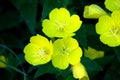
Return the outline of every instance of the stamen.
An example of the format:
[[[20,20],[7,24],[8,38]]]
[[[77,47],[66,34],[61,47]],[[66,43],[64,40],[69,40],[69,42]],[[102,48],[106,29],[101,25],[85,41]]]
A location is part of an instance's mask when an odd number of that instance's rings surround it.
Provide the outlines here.
[[[57,21],[55,22],[58,27],[57,26],[57,31],[62,32],[66,31],[65,30],[66,24],[66,22],[63,22]]]
[[[69,50],[68,49],[64,47],[64,48],[61,49],[61,51],[64,55],[65,54],[69,55]]]
[[[111,28],[110,31],[111,33],[116,34],[119,32],[119,28],[113,27],[115,28]]]
[[[56,29],[60,32],[64,32],[64,25],[60,24],[58,28]]]
[[[43,58],[48,54],[48,51],[45,49],[40,49],[39,55]]]

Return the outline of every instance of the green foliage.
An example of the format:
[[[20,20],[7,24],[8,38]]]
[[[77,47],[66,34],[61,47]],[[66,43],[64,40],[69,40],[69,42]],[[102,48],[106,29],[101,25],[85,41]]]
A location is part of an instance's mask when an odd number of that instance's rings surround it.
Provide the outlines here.
[[[21,15],[21,16],[24,20],[28,26],[32,34],[35,34],[36,18],[37,12],[37,0],[16,0],[18,1],[14,0],[11,0],[11,1],[16,8],[17,8]]]
[[[120,61],[120,47],[118,46],[119,47],[115,47],[114,50],[118,60]]]
[[[19,16],[20,16],[18,12],[16,11],[8,11],[7,13],[3,14],[0,15],[0,31],[14,27],[19,24],[20,24],[22,20]]]
[[[87,19],[83,18],[83,14],[84,8],[86,5],[95,4],[99,5],[100,7],[110,14],[111,14],[111,10],[110,12],[105,6],[104,1],[106,0],[0,0],[0,55],[6,56],[7,62],[3,62],[1,59],[0,62],[1,62],[7,65],[7,67],[5,68],[0,68],[0,80],[76,80],[73,76],[70,65],[66,70],[61,70],[53,67],[50,61],[49,63],[48,63],[44,65],[33,66],[26,62],[24,56],[23,50],[24,46],[28,44],[29,42],[29,38],[34,35],[39,34],[45,36],[45,35],[42,31],[42,24],[43,19],[48,19],[50,11],[55,8],[59,8],[63,7],[69,10],[71,15],[75,14],[79,15],[80,19],[81,21],[82,19],[82,25],[80,29],[76,32],[75,31],[76,36],[73,36],[78,42],[83,51],[83,56],[82,54],[81,62],[85,67],[91,80],[120,80],[120,67],[119,69],[120,61],[120,46],[114,47],[109,47],[109,46],[102,43],[99,38],[100,36],[96,33],[96,29],[95,26],[98,21],[98,19]],[[99,51],[104,51],[104,57],[92,60],[85,57],[84,54],[84,49],[88,49],[86,48],[91,47]],[[109,8],[113,8],[114,4]],[[49,39],[51,38],[46,37]],[[107,4],[111,5],[108,3],[107,3]]]

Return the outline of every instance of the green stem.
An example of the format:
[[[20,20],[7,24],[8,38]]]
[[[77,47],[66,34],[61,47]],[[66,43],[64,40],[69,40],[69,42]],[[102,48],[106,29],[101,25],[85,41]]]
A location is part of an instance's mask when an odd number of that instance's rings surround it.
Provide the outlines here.
[[[20,65],[22,66],[22,70],[24,71],[22,71],[8,64],[1,60],[0,61],[1,62],[2,62],[12,69],[24,75],[24,80],[28,80],[26,78],[27,74],[26,74],[24,69],[23,66],[24,65]],[[1,47],[7,50],[13,54],[17,59],[19,62],[20,64],[21,62],[20,58],[16,55],[16,53],[6,46],[1,44],[0,43],[0,47]]]

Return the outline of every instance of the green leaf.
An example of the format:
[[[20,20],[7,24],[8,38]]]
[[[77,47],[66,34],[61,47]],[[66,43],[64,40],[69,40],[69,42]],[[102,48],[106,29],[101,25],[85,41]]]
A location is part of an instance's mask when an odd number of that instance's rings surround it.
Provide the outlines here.
[[[79,41],[80,45],[87,49],[87,48],[89,44],[88,42],[90,41],[91,44],[91,40],[89,40],[94,38],[89,37],[91,38],[89,39],[88,40],[89,36],[91,36],[95,35],[96,37],[95,26],[94,25],[89,23],[90,24],[85,24],[83,23],[81,27],[76,33],[76,34],[75,38]],[[95,40],[92,40],[94,42],[92,44],[94,45]],[[95,42],[95,44],[96,44],[96,43]],[[98,45],[97,44],[97,46],[98,46]]]
[[[0,36],[0,41],[10,47],[13,48],[23,49],[24,45],[21,39],[17,39],[19,38],[14,35],[15,34],[9,33],[5,33],[7,32],[0,34],[1,38]]]
[[[106,52],[110,50],[110,46],[109,48],[108,46],[103,44],[100,40],[98,35],[89,35],[88,37],[87,35],[87,40],[88,46],[92,46],[91,47],[96,49],[97,50],[101,50]]]
[[[113,48],[118,59],[120,62],[120,46],[116,47]]]
[[[32,73],[33,69],[34,70],[38,68],[34,66],[30,66],[27,70],[27,73]]]
[[[11,65],[1,60],[0,61],[1,62],[7,65],[7,67],[12,69],[16,71],[17,72],[21,73],[21,74],[26,76],[26,73],[22,71]]]
[[[96,61],[103,67],[104,67],[109,64],[110,64],[112,60],[113,60],[115,56],[113,55],[107,55],[109,56],[105,56],[101,58],[96,59],[95,61]]]
[[[18,10],[20,13],[22,17],[28,26],[32,34],[35,34],[36,18],[37,12],[37,0],[11,0],[11,1]]]
[[[8,12],[4,13],[6,14],[1,14],[0,17],[0,31],[3,30],[15,27],[16,25],[20,24],[21,21],[22,23],[22,19],[18,16],[20,16],[18,12],[14,11],[10,11]]]
[[[62,80],[68,77],[71,73],[70,68],[68,68],[65,70],[61,70],[56,68],[52,66],[51,62],[47,63],[48,64],[38,66],[38,70],[36,72],[34,76],[34,79],[39,77],[43,75],[48,73],[52,74],[56,74],[55,75],[58,80]]]
[[[70,75],[65,79],[68,80],[75,80],[75,78],[71,75]]]
[[[86,25],[84,22],[82,26],[84,27],[84,30],[87,36],[92,35],[96,35],[95,29],[95,25],[91,23],[87,24]]]
[[[98,63],[85,57],[81,58],[81,61],[88,71],[102,71],[103,69]]]
[[[87,42],[87,40],[85,30],[85,26],[82,25],[81,27],[76,33],[75,37],[78,41],[82,47],[87,48],[88,47]]]
[[[96,76],[96,74],[97,74],[101,71],[103,71],[103,69],[96,61],[92,60],[88,59],[90,58],[82,57],[81,60],[81,62],[85,67],[87,71],[90,78],[91,80],[91,78]]]
[[[49,64],[41,65],[40,65],[37,71],[34,76],[34,79],[38,77],[44,75],[42,74],[51,73],[55,72],[55,67],[54,69],[51,63],[47,63]]]
[[[23,71],[19,70],[21,69],[16,68],[16,66],[22,64],[22,62],[20,58],[21,57],[18,57],[16,53],[11,49],[5,45],[1,44],[0,43],[0,47],[9,51],[11,54],[8,55],[7,53],[8,56],[6,57],[10,60],[8,60],[9,62],[8,63],[1,61],[2,62],[7,65],[7,67],[13,70],[22,74],[23,74],[23,75],[25,79],[27,74],[24,72],[23,66],[24,65],[20,65],[22,66],[22,69]],[[17,64],[14,64],[14,67],[13,64],[17,59]],[[13,54],[15,58],[13,61]],[[15,59],[16,59],[16,60],[15,61]],[[12,64],[12,65],[11,66],[11,64]]]
[[[115,59],[116,60],[112,61],[112,65],[109,65],[111,66],[107,68],[107,70],[106,74],[104,78],[104,80],[120,80],[120,65],[119,61]]]

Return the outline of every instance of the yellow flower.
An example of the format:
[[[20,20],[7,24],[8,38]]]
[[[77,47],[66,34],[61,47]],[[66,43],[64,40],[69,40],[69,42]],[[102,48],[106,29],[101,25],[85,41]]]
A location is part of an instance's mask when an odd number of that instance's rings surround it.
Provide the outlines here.
[[[0,62],[0,68],[6,68],[7,66],[7,65],[3,63],[4,62],[7,62],[6,58],[2,55],[0,55],[0,60],[1,60]],[[2,63],[1,61],[4,61]]]
[[[120,44],[120,11],[114,11],[111,15],[111,16],[106,15],[99,18],[99,20],[97,24],[96,25],[96,31],[99,35],[100,33],[100,37],[101,43],[102,41],[105,45],[106,44],[111,47],[119,46]]]
[[[74,65],[75,64],[81,61],[80,60],[80,59],[82,55],[82,51],[78,44],[77,40],[73,38],[66,38],[62,39],[59,39],[57,40],[53,43],[54,51],[52,58],[52,63],[54,67],[61,69],[66,69],[69,65],[70,64]]]
[[[94,19],[98,18],[103,15],[107,14],[106,13],[102,8],[95,4],[92,4],[88,6],[85,6],[83,16],[85,18],[89,18]]]
[[[64,8],[59,8],[61,9],[56,8],[52,10],[49,15],[49,19],[44,19],[42,22],[43,30],[42,28],[43,31],[47,36],[52,38],[53,37],[66,37],[75,35],[74,32],[78,30],[80,27],[82,23],[82,22],[79,17],[80,16],[73,14],[75,15],[70,16],[70,14],[68,10]]]
[[[44,64],[50,61],[51,59],[52,54],[53,52],[53,48],[51,40],[49,43],[48,39],[42,36],[37,34],[36,36],[32,36],[30,39],[30,43],[27,44],[24,49],[25,56],[25,60],[29,63],[35,66],[36,65]]]
[[[120,10],[120,0],[105,0],[104,5],[105,3],[106,8],[111,11]]]
[[[86,70],[82,63],[76,63],[78,64],[72,65],[72,69],[73,77],[80,80],[85,80],[83,79],[88,80],[89,80],[89,78]]]
[[[88,47],[87,51],[85,48],[84,56],[85,56],[93,60],[94,59],[95,59],[99,58],[104,57],[104,52],[102,51],[98,51],[93,48],[89,47]]]

